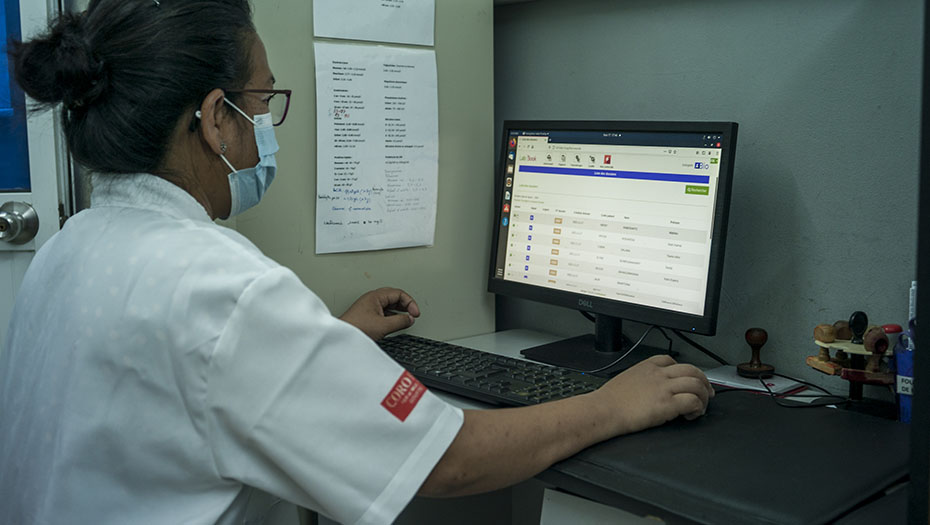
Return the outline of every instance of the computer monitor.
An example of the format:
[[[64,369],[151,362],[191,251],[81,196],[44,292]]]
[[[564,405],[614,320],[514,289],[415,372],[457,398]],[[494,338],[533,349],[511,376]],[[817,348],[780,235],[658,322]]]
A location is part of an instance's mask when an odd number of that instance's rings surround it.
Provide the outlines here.
[[[531,359],[581,370],[595,370],[617,359],[630,343],[622,337],[621,326],[624,319],[697,334],[714,335],[716,328],[737,131],[736,122],[506,121],[503,127],[500,169],[495,194],[495,213],[488,289],[494,293],[561,306],[596,314],[595,333],[523,351]],[[623,361],[630,364],[658,350],[642,348]]]

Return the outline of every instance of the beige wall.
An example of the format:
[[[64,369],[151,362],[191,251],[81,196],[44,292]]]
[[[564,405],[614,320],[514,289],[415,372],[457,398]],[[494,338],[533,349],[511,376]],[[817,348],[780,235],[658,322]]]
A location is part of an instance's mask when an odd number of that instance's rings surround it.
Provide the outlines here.
[[[494,331],[493,297],[485,291],[493,188],[493,0],[436,0],[436,46],[439,87],[439,196],[435,245],[431,247],[315,256],[316,133],[315,86],[312,27],[312,3],[305,0],[262,0],[254,2],[256,25],[265,43],[278,87],[295,90],[287,123],[276,131],[280,145],[277,179],[259,206],[239,216],[232,225],[258,245],[270,257],[294,270],[309,288],[315,291],[336,315],[342,312],[364,291],[386,285],[405,288],[418,300],[424,315],[410,331],[433,338],[446,339]]]

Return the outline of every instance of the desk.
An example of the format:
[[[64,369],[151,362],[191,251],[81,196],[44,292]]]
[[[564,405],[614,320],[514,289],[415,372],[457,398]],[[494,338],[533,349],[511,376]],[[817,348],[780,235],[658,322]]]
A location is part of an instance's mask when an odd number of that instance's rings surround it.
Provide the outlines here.
[[[840,518],[904,480],[908,474],[909,426],[853,412],[826,408],[787,409],[758,394],[733,392],[716,395],[704,417],[693,422],[679,421],[595,445],[541,473],[537,479],[588,499],[652,515],[669,522],[728,523],[826,523]],[[519,349],[551,341],[554,336],[517,330],[449,342],[519,358]],[[471,409],[486,406],[481,403],[443,394],[449,401]]]
[[[574,501],[571,508],[574,523],[641,523],[639,515],[661,519],[645,523],[772,524],[811,524],[835,522],[844,525],[905,523],[907,489],[900,483],[908,474],[909,426],[853,412],[824,408],[785,409],[760,394],[731,392],[720,394],[712,400],[706,416],[693,422],[681,421],[603,442],[547,469],[533,480],[491,494],[444,500],[415,499],[399,518],[398,525],[437,523],[450,525],[484,523],[524,525],[538,522],[545,487],[556,487],[571,494],[625,511],[623,519],[603,520],[594,503]],[[456,340],[451,343],[518,358],[520,349],[554,341],[558,337],[520,329]],[[489,405],[435,390],[439,396],[463,408],[484,409]],[[861,463],[832,461],[833,454],[865,457]],[[333,524],[322,517],[319,524]]]

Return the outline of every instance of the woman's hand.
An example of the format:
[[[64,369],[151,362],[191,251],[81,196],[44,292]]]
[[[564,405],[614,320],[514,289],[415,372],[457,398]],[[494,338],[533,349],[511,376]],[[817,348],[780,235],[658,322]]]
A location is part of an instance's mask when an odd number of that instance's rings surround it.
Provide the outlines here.
[[[613,407],[614,422],[618,424],[615,434],[631,433],[662,424],[679,416],[692,421],[705,413],[709,401],[714,395],[714,391],[703,372],[691,365],[677,363],[670,356],[660,355],[643,360],[609,381],[596,391],[587,395],[598,398],[605,406]]]
[[[345,313],[341,315],[340,319],[358,328],[374,340],[377,341],[389,334],[412,326],[416,317],[420,315],[418,306],[411,296],[402,290],[394,288],[381,288],[366,293],[353,303]]]

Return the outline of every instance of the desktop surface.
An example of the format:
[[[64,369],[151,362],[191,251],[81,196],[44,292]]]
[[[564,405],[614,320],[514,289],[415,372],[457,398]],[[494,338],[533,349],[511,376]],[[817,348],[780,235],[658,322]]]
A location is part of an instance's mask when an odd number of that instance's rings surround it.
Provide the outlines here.
[[[828,408],[783,408],[765,395],[735,391],[717,394],[710,402],[706,416],[694,421],[677,420],[659,427],[605,441],[553,466],[537,476],[541,480],[590,499],[623,507],[633,501],[680,518],[706,523],[812,523],[823,523],[843,517],[847,520],[867,509],[855,509],[909,475],[909,425],[853,412]],[[512,330],[450,341],[456,344],[518,358],[520,349],[557,340],[558,336],[523,330]],[[439,394],[464,408],[481,408],[480,403],[459,403],[460,398]],[[885,498],[872,502],[872,508],[878,507]]]
[[[783,408],[765,395],[741,392],[719,393],[711,402],[706,415],[694,421],[679,420],[638,433],[615,438],[589,448],[549,469],[540,478],[571,491],[607,491],[643,502],[700,523],[757,523],[804,524],[826,523],[847,514],[859,504],[908,476],[910,426],[849,411],[826,408]]]

